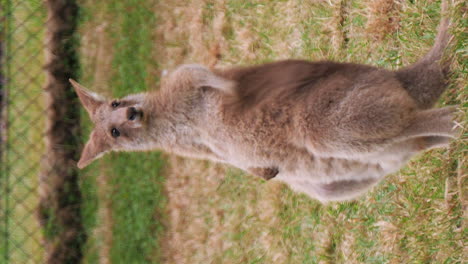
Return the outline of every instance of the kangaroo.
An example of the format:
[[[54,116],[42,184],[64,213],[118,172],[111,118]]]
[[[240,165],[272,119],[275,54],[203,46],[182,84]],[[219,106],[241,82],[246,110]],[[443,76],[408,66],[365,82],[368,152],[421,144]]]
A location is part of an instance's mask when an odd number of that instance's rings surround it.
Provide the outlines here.
[[[450,39],[447,1],[443,1],[441,20],[434,46],[424,57],[412,65],[395,71],[365,65],[327,61],[288,60],[247,67],[234,67],[226,69],[210,69],[196,64],[180,66],[162,82],[159,90],[153,92],[134,94],[118,99],[111,100],[90,91],[74,81],[70,81],[95,125],[77,166],[82,168],[109,151],[140,151],[163,150],[184,156],[229,164],[266,180],[274,179],[287,183],[291,188],[324,202],[352,199],[362,195],[387,175],[398,170],[415,154],[424,150],[446,146],[457,134],[452,118],[454,107],[432,108],[446,87],[450,62],[442,58]]]

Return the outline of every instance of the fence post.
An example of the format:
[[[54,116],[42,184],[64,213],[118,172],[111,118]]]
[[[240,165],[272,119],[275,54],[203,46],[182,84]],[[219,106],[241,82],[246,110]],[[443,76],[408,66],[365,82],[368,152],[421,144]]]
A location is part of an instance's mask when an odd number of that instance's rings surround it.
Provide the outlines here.
[[[47,77],[44,92],[46,99],[46,122],[45,141],[46,155],[42,162],[39,186],[40,194],[39,219],[44,231],[44,235],[46,251],[46,262],[51,264],[66,263],[80,263],[83,255],[83,248],[86,238],[82,222],[81,207],[81,193],[79,188],[78,175],[76,164],[80,144],[79,107],[77,99],[68,81],[69,78],[76,78],[79,67],[77,51],[78,43],[76,32],[79,8],[75,0],[45,0],[48,14],[45,44]]]

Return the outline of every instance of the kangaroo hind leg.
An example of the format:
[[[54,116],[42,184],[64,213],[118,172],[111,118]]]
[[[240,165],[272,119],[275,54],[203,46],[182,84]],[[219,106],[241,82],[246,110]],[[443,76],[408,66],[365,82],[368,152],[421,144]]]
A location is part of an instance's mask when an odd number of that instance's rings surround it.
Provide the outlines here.
[[[422,141],[421,150],[427,150],[435,148],[445,147],[448,146],[451,138],[450,137],[440,136],[429,136],[425,137],[422,137],[421,140]]]
[[[315,184],[312,189],[313,196],[322,202],[335,201],[341,201],[353,199],[365,193],[379,182],[382,178],[369,178],[362,180],[343,180],[325,184]]]

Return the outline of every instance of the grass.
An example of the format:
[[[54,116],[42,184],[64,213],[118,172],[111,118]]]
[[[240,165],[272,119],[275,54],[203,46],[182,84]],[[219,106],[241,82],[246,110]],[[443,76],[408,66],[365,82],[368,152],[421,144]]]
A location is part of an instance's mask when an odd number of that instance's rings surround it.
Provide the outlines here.
[[[8,112],[5,117],[8,122],[8,127],[1,133],[7,136],[5,152],[3,154],[0,175],[1,194],[0,205],[1,214],[0,233],[2,237],[0,245],[0,258],[11,263],[38,263],[42,261],[44,250],[41,245],[42,235],[39,224],[36,219],[35,210],[38,204],[38,181],[37,176],[40,169],[40,161],[44,148],[41,140],[44,126],[43,105],[41,92],[44,81],[42,70],[44,59],[42,54],[45,17],[45,10],[41,8],[42,2],[34,0],[20,1],[11,1],[1,0],[0,4],[3,8],[0,15],[6,17],[9,10],[11,15],[9,20],[2,21],[2,28],[10,33],[6,39],[6,64],[2,65],[2,71],[9,79],[8,86],[4,87],[8,92]],[[30,16],[34,10],[34,15]]]
[[[93,217],[97,217],[97,222],[88,226],[88,231],[101,230],[98,236],[91,239],[88,247],[91,251],[86,262],[93,263],[97,261],[115,263],[140,263],[157,262],[159,254],[158,242],[162,229],[160,213],[164,200],[162,192],[163,180],[160,171],[163,166],[163,160],[158,153],[136,153],[128,154],[121,153],[110,155],[88,171],[94,174],[89,180],[89,186],[98,186],[93,188],[98,188],[99,209]],[[99,19],[93,20],[97,16],[111,16],[110,26],[106,27],[101,33],[105,35],[106,40],[100,39],[99,47],[107,50],[100,50],[105,54],[98,55],[108,62],[108,69],[96,69],[102,61],[95,61],[84,52],[83,57],[84,68],[92,68],[84,71],[83,78],[88,85],[94,82],[106,83],[106,88],[102,92],[118,97],[131,93],[142,92],[150,88],[157,80],[154,75],[149,74],[157,65],[151,55],[153,42],[152,37],[152,32],[156,22],[155,13],[150,10],[153,2],[149,1],[144,2],[132,0],[125,1],[110,1],[100,4],[97,10],[94,2],[84,3],[84,10],[83,35],[91,34],[89,30],[95,30],[94,23],[102,23]],[[89,49],[85,40],[85,49]],[[96,73],[103,70],[108,72]]]

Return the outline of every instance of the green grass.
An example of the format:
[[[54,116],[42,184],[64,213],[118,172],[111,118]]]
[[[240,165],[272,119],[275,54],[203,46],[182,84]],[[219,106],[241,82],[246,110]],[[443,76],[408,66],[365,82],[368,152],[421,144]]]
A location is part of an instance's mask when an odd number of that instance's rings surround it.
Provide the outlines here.
[[[164,161],[158,153],[119,153],[110,155],[101,161],[99,166],[94,166],[87,171],[101,170],[92,174],[104,174],[109,184],[108,193],[103,194],[105,200],[110,201],[105,203],[100,202],[99,206],[108,206],[111,214],[112,223],[101,222],[92,224],[88,230],[101,226],[108,229],[112,236],[108,259],[113,263],[139,263],[158,262],[159,254],[158,241],[162,233],[161,214],[164,202],[164,197],[162,193],[163,179],[160,173]],[[111,24],[104,33],[111,44],[114,51],[111,61],[110,79],[107,85],[107,94],[119,97],[132,93],[142,92],[151,89],[158,80],[148,72],[157,67],[154,60],[150,55],[154,44],[152,34],[156,24],[156,15],[152,10],[151,1],[125,0],[127,1],[110,1],[100,4],[99,9],[95,9],[94,3],[84,5],[84,23],[93,23],[92,19],[100,13],[113,14]],[[103,242],[94,236],[90,242],[89,249],[95,249]],[[85,69],[83,79],[88,80],[92,79],[94,72]],[[98,249],[86,259],[90,263],[95,263]],[[90,186],[96,186],[94,179],[90,179]]]
[[[162,209],[164,198],[162,193],[163,179],[159,172],[164,163],[159,153],[134,153],[132,154],[114,154],[104,162],[110,168],[106,171],[111,175],[110,185],[118,187],[111,194],[113,218],[114,224],[113,229],[113,242],[111,250],[111,263],[146,263],[150,261],[157,261],[158,252],[158,242],[162,229],[161,220],[159,216]],[[111,85],[114,95],[118,97],[133,93],[146,91],[155,84],[154,76],[149,76],[147,68],[156,66],[154,61],[149,55],[153,45],[152,34],[156,21],[155,13],[151,10],[151,0],[144,3],[140,1],[129,0],[125,1],[115,1],[114,5],[110,5],[110,12],[114,14],[121,14],[118,28],[112,29],[111,37],[114,39],[116,52],[113,59],[112,66],[117,72],[112,81]]]

